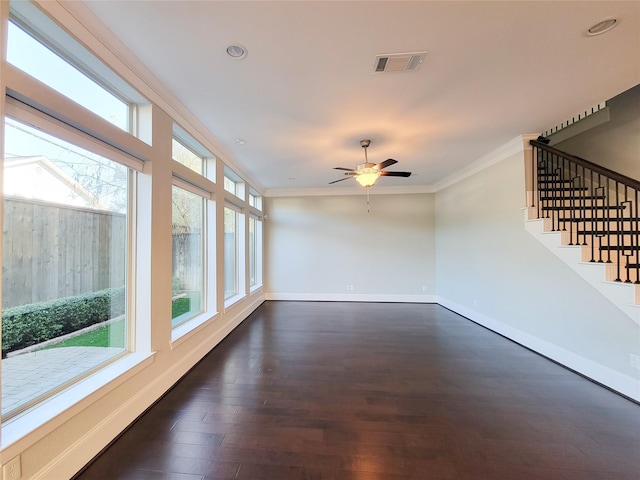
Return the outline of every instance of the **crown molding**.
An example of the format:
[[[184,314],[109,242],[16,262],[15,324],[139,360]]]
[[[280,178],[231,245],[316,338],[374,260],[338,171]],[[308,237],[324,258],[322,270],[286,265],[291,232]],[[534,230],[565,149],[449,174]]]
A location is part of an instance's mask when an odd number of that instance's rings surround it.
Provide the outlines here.
[[[365,187],[340,187],[336,188],[328,187],[322,187],[318,188],[265,189],[264,197],[288,197],[311,196],[353,196],[366,194]],[[434,193],[435,189],[430,185],[417,185],[415,186],[374,186],[369,190],[370,195],[408,194],[415,194]]]

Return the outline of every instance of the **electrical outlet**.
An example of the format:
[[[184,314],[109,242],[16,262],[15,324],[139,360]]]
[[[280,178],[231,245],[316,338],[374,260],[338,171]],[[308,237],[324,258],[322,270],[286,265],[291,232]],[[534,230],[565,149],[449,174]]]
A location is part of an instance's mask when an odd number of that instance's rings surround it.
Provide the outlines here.
[[[22,477],[21,468],[21,460],[20,455],[18,455],[4,465],[2,471],[4,480],[17,480]]]
[[[640,356],[635,354],[630,353],[629,355],[630,357],[630,364],[632,368],[640,369]]]
[[[354,290],[354,286],[353,284],[349,284],[348,286],[347,284],[347,289],[348,291],[352,291]]]
[[[422,286],[422,291],[425,292],[427,292],[427,286],[425,285]]]

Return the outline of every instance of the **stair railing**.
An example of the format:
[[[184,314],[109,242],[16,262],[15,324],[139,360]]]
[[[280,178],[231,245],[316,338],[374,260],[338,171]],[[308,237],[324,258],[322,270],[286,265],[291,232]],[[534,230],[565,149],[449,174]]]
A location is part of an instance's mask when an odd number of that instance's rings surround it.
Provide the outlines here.
[[[531,176],[531,206],[538,219],[546,219],[552,231],[566,232],[570,245],[586,246],[590,252],[590,262],[615,263],[616,281],[640,284],[640,181],[631,178],[576,156],[568,154],[537,140],[531,140],[532,149]]]

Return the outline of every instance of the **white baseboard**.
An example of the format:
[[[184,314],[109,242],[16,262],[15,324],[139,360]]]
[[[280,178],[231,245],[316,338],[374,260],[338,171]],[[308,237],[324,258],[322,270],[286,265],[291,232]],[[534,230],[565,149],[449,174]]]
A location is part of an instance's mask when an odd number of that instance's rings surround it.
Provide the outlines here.
[[[355,302],[404,303],[437,303],[437,297],[434,295],[407,295],[385,294],[329,294],[307,293],[265,293],[265,300],[300,301]]]
[[[580,374],[623,395],[636,401],[640,401],[640,379],[636,379],[604,366],[510,326],[444,298],[438,297],[438,304],[516,342]]]

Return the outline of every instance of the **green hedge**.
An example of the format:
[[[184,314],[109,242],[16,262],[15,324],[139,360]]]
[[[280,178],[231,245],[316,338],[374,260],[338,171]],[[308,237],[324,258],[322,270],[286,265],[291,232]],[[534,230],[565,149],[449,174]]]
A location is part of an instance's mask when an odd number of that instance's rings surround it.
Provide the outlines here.
[[[125,292],[124,287],[107,289],[100,291],[82,295],[57,299],[49,301],[8,308],[2,311],[2,358],[6,357],[7,353],[46,341],[119,316],[125,314]]]

